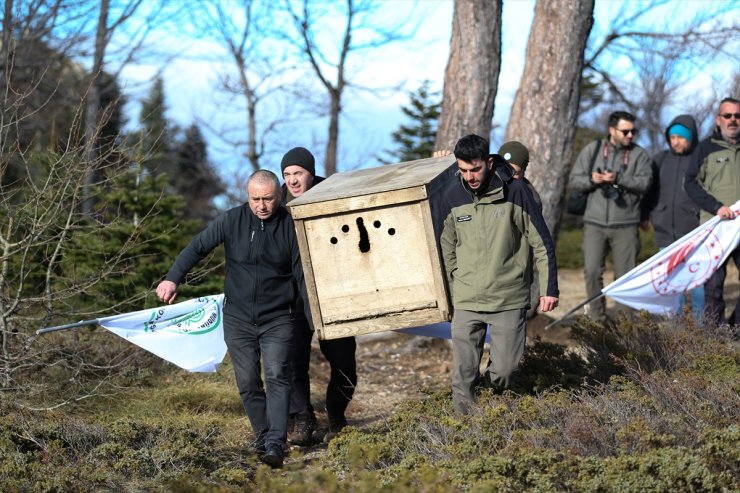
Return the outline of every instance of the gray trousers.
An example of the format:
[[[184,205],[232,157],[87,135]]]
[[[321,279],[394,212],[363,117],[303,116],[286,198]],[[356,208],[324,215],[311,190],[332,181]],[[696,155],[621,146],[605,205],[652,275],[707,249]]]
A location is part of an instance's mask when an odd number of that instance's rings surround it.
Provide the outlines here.
[[[490,325],[490,362],[487,369],[487,377],[492,384],[501,388],[508,388],[512,374],[518,369],[518,365],[524,350],[526,337],[526,308],[498,312],[477,312],[455,309],[452,322],[453,363],[452,384],[453,405],[457,413],[466,414],[475,399],[475,388],[479,375],[479,367],[482,355],[487,326]]]
[[[599,294],[604,286],[603,277],[605,271],[606,257],[611,249],[614,268],[615,280],[635,267],[641,244],[637,226],[614,228],[603,227],[585,223],[584,228],[583,250],[584,260],[584,272],[587,296],[589,299]],[[591,303],[586,308],[586,315],[594,320],[603,321],[606,315],[604,297]],[[620,309],[627,309],[623,305],[619,305]]]

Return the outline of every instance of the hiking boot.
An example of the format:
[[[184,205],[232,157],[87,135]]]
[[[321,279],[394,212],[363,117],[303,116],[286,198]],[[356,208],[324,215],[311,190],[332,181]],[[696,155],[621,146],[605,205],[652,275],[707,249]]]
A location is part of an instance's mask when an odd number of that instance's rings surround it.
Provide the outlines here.
[[[276,469],[282,468],[284,459],[284,452],[283,447],[277,444],[272,443],[266,446],[266,452],[259,458],[262,462],[270,466],[271,468]]]
[[[312,413],[300,413],[295,416],[293,433],[289,437],[290,443],[301,446],[306,446],[311,444],[316,425],[316,416]]]
[[[338,418],[329,417],[329,428],[328,432],[324,435],[324,442],[327,443],[331,442],[341,431],[341,430],[347,426],[347,421],[343,416]]]
[[[268,430],[263,430],[260,432],[255,434],[255,437],[251,444],[253,450],[257,455],[261,455],[265,454],[266,450],[265,443],[265,437]]]

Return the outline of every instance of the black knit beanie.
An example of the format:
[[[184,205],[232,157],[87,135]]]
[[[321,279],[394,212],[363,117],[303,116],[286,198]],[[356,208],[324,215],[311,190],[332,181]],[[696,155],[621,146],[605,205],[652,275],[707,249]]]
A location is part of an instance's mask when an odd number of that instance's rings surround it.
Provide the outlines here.
[[[301,167],[308,171],[310,174],[315,176],[315,159],[311,152],[302,147],[295,147],[287,152],[283,157],[281,163],[281,172],[285,171],[285,168],[292,165],[296,165]]]

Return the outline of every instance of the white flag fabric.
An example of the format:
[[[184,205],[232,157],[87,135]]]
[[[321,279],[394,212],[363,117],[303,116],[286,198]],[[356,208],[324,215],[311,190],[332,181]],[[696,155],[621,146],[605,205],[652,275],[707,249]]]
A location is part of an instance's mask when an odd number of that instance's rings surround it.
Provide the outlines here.
[[[736,216],[734,220],[722,220],[716,216],[650,258],[604,288],[602,293],[619,302],[636,309],[643,309],[656,314],[674,313],[680,310],[680,297],[682,293],[704,284],[740,243],[740,220],[737,216],[740,211],[740,200],[731,207]]]
[[[176,304],[98,319],[98,324],[121,337],[190,372],[215,372],[228,351],[224,341],[222,313],[224,294],[194,299]]]

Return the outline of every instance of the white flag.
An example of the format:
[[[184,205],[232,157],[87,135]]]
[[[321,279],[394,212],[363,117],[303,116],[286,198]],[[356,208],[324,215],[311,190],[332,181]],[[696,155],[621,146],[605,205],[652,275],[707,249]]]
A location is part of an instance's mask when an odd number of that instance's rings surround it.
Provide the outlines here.
[[[740,210],[740,200],[731,207],[736,216],[734,220],[722,220],[716,216],[672,244],[602,289],[602,293],[621,303],[636,309],[643,309],[656,314],[674,313],[680,310],[680,297],[682,293],[704,284],[740,243],[740,219],[736,218]]]
[[[223,322],[222,311],[224,294],[199,298],[172,305],[98,319],[98,324],[121,337],[190,372],[215,372],[227,352],[223,334]]]

